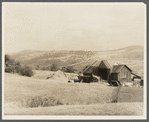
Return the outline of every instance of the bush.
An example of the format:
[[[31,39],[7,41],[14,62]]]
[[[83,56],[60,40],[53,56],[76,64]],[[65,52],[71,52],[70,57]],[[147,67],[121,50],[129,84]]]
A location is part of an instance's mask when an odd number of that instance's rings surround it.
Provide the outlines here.
[[[34,75],[34,74],[31,68],[27,66],[26,66],[22,68],[21,67],[19,74],[21,75],[30,77]]]
[[[36,70],[40,70],[40,66],[38,64],[36,67]]]
[[[25,76],[29,76],[30,77],[34,75],[34,74],[31,68],[27,66],[22,67],[20,63],[21,62],[17,62],[13,59],[11,59],[9,55],[5,55],[5,72],[10,73],[19,73],[21,75]]]
[[[14,72],[14,68],[12,66],[8,66],[6,67],[5,68],[5,72],[10,73]]]
[[[58,71],[58,66],[56,64],[52,64],[51,67],[51,71]]]
[[[49,67],[42,67],[39,69],[46,71],[51,71],[51,68]]]
[[[21,69],[21,66],[15,66],[15,71],[14,72],[16,73],[20,73]]]
[[[25,102],[21,101],[22,105],[22,106],[27,107],[33,108],[34,107],[48,107],[52,106],[63,105],[63,102],[59,99],[54,97],[42,96],[34,96],[36,97],[31,97],[26,100]]]

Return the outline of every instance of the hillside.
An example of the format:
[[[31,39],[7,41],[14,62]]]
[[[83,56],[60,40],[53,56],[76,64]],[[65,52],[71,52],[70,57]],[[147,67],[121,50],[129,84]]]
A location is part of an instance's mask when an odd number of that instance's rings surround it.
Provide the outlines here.
[[[80,71],[87,65],[89,65],[96,60],[102,60],[107,59],[114,60],[118,62],[122,62],[122,63],[126,64],[136,72],[140,74],[142,74],[143,70],[144,47],[142,46],[131,46],[127,47],[113,50],[99,51],[82,51],[84,50],[74,51],[63,50],[55,51],[41,51],[25,50],[15,53],[10,54],[13,59],[18,60],[24,65],[28,65],[34,68],[38,65],[41,67],[44,67],[51,66],[52,63],[56,64],[60,67],[71,65],[78,71]],[[140,70],[142,71],[137,71]]]

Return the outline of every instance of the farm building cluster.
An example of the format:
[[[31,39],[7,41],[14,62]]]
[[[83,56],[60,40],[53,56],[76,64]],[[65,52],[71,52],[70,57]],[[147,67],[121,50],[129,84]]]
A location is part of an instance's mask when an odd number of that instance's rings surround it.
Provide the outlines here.
[[[100,81],[106,81],[110,84],[112,85],[113,84],[114,86],[115,82],[117,85],[123,85],[131,82],[132,83],[135,85],[143,86],[143,79],[139,76],[134,73],[133,72],[127,65],[123,64],[119,64],[114,61],[110,60],[104,60],[100,61],[96,61],[91,65],[85,69],[84,70],[81,75],[78,76],[80,82],[84,82],[88,83],[96,81],[95,79],[97,78],[99,82]]]

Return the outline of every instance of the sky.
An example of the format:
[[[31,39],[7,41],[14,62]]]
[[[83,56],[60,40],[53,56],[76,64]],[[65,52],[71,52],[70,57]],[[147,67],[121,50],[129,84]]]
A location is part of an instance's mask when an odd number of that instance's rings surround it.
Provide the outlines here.
[[[16,52],[24,50],[79,50],[94,51],[114,49],[134,45],[144,45],[145,36],[146,32],[146,5],[143,3],[99,3],[101,2],[93,3],[30,3],[11,3],[2,3],[2,40],[5,45],[5,52],[7,53]]]

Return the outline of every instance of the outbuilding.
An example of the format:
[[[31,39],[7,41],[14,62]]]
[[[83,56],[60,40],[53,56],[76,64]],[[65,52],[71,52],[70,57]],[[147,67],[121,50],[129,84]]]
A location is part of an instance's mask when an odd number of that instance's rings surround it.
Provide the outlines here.
[[[131,73],[132,71],[128,66],[124,65],[114,65],[111,73],[111,80],[115,80],[120,82],[121,83],[127,82],[131,81]]]
[[[103,60],[101,61],[97,61],[91,66],[86,69],[83,73],[85,75],[92,75],[92,74],[100,77],[100,79],[109,81],[110,79],[110,75],[114,64],[115,65],[119,65],[113,60]]]

